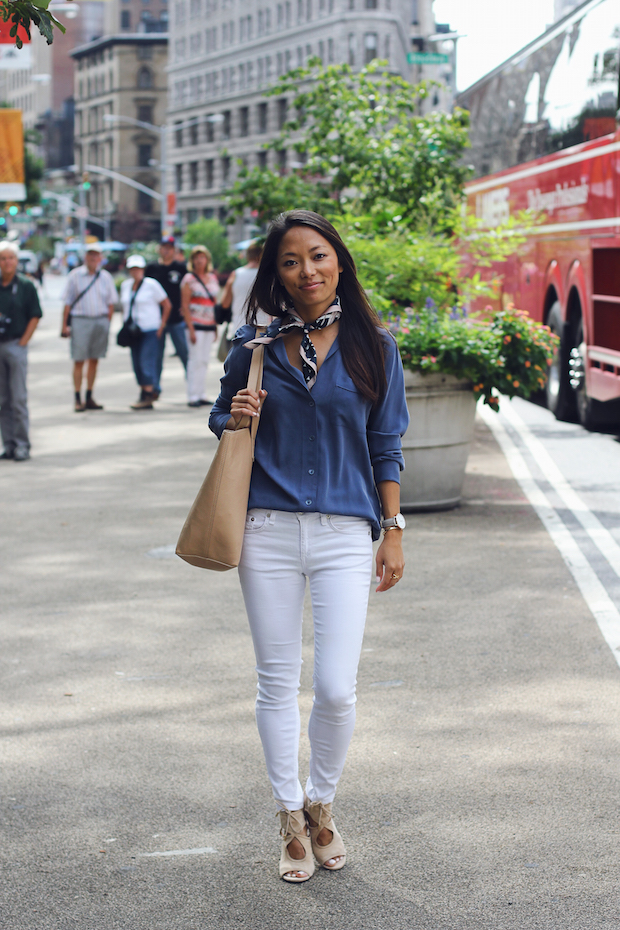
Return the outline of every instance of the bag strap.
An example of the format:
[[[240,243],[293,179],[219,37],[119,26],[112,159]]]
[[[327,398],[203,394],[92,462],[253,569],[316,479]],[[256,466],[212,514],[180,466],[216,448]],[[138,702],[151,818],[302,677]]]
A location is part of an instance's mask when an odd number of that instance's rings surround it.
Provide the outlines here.
[[[139,283],[136,289],[132,291],[132,296],[130,302],[127,321],[128,323],[133,322],[132,316],[132,312],[135,300],[138,292],[144,280],[144,276]]]
[[[76,304],[81,300],[90,289],[96,282],[99,277],[100,273],[100,268],[95,274],[93,278],[88,285],[74,300],[71,304],[69,312],[71,312]]]
[[[201,279],[195,272],[191,272],[192,275],[196,280],[201,285],[207,296],[211,301],[215,302],[215,298]]]
[[[262,387],[264,359],[264,345],[260,345],[253,350],[251,363],[248,377],[247,388],[258,393]],[[250,428],[251,435],[252,461],[254,461],[254,453],[256,437],[258,427],[259,417],[253,417],[245,416],[239,422],[235,428],[235,430],[242,428]]]

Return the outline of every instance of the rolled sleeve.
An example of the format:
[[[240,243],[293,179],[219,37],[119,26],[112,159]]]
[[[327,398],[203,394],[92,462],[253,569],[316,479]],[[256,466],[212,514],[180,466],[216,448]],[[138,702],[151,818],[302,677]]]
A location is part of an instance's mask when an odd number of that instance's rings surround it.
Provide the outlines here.
[[[232,399],[238,391],[247,386],[249,372],[252,356],[252,351],[244,347],[244,343],[252,339],[255,334],[255,328],[250,326],[242,326],[234,336],[233,346],[225,362],[224,369],[224,374],[220,381],[221,386],[220,393],[212,409],[209,419],[209,428],[220,439],[230,417],[230,411]]]
[[[405,468],[401,440],[409,424],[409,416],[406,403],[403,368],[397,346],[392,337],[386,334],[386,343],[385,360],[387,385],[383,399],[374,407],[368,420],[367,433],[368,444],[375,482],[389,480],[400,483],[400,472]]]

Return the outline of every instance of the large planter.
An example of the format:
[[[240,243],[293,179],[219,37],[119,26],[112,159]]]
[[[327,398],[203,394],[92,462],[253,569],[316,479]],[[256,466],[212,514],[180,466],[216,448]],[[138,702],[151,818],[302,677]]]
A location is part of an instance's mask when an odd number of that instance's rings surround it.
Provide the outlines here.
[[[473,435],[476,402],[470,382],[439,373],[422,374],[405,370],[405,384],[410,423],[402,442],[406,468],[401,475],[401,510],[410,512],[451,509],[460,503],[467,460]]]

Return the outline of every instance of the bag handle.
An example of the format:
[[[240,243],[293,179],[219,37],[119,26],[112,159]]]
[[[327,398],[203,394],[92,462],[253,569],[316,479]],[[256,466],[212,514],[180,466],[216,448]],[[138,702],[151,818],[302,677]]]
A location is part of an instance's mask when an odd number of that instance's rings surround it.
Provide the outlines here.
[[[253,349],[252,358],[248,377],[247,388],[258,393],[262,387],[264,358],[264,344]],[[235,431],[242,428],[250,428],[251,435],[252,455],[252,461],[254,461],[254,453],[259,417],[254,417],[244,416],[236,426]]]

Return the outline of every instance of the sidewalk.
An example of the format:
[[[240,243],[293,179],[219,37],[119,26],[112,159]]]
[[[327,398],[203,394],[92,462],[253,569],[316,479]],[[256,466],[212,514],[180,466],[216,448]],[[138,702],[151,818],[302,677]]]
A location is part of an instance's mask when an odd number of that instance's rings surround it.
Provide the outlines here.
[[[179,359],[166,358],[162,398],[155,411],[130,411],[137,393],[127,351],[111,345],[95,394],[105,411],[73,414],[67,342],[58,338],[59,303],[49,299],[30,354],[31,462],[0,462],[2,724],[0,926],[3,930],[321,930],[603,930],[618,927],[618,773],[620,769],[620,674],[563,561],[518,487],[487,428],[479,421],[462,507],[452,512],[410,516],[405,538],[408,569],[402,582],[387,596],[372,595],[359,680],[358,723],[336,805],[350,860],[340,874],[317,873],[310,882],[293,888],[279,881],[277,827],[253,716],[255,666],[235,571],[221,574],[196,570],[172,556],[173,544],[215,448],[206,410],[188,409]],[[311,707],[311,621],[307,622],[301,706],[304,721]],[[212,363],[208,396],[215,396],[221,366]]]

